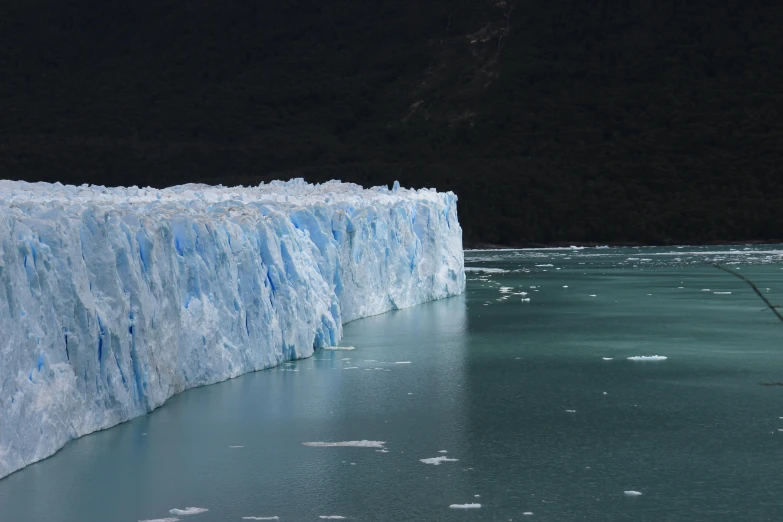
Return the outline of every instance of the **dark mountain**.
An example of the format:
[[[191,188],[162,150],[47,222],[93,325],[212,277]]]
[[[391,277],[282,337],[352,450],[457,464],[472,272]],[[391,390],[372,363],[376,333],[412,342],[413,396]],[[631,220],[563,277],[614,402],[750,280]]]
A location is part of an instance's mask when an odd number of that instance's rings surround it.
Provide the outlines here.
[[[559,242],[696,242],[780,238],[778,212],[783,203],[783,4],[769,0],[560,0],[556,1],[418,0],[290,0],[282,2],[251,0],[10,0],[0,5],[0,178],[84,183],[164,186],[188,182],[251,184],[276,178],[339,179],[370,185],[391,183],[456,191],[467,243],[520,244]]]

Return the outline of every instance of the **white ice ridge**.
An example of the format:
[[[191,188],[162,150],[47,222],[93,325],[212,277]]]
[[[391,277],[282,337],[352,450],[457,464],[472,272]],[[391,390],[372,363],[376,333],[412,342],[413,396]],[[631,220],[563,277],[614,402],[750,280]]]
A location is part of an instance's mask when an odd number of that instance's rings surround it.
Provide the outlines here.
[[[157,408],[175,393],[312,355],[314,349],[339,345],[344,322],[461,293],[465,287],[462,233],[457,217],[457,197],[448,191],[371,188],[333,181],[315,186],[300,180],[267,183],[253,188],[187,185],[160,190],[0,181],[0,477],[54,453],[69,440],[117,424]]]

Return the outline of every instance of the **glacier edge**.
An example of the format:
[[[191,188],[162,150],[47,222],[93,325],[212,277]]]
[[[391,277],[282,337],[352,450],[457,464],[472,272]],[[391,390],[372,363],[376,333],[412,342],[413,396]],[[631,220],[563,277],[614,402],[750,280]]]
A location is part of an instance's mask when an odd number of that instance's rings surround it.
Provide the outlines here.
[[[462,241],[454,193],[381,187],[369,189],[336,181],[313,186],[298,179],[246,188],[198,185],[184,185],[163,190],[0,181],[0,478],[53,454],[68,441],[152,411],[176,393],[311,355],[315,349],[336,345],[342,336],[342,325],[348,321],[462,293],[465,287]]]

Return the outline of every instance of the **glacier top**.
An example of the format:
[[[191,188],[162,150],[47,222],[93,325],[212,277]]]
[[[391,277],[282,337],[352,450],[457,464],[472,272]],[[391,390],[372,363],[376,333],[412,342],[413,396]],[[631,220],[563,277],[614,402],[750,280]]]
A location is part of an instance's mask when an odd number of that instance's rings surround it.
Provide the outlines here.
[[[231,201],[281,204],[310,205],[322,202],[327,204],[380,202],[389,204],[399,200],[415,201],[440,202],[445,195],[447,200],[456,201],[457,197],[452,192],[440,193],[433,189],[402,189],[396,181],[392,189],[385,186],[372,187],[368,189],[356,184],[333,181],[312,185],[299,178],[289,181],[274,181],[253,187],[192,184],[180,185],[162,189],[131,187],[108,187],[86,184],[78,186],[39,182],[33,183],[0,179],[0,203],[7,205],[28,202],[42,203],[57,202],[104,204],[126,203],[131,205],[155,202],[190,202],[201,201],[208,204]]]

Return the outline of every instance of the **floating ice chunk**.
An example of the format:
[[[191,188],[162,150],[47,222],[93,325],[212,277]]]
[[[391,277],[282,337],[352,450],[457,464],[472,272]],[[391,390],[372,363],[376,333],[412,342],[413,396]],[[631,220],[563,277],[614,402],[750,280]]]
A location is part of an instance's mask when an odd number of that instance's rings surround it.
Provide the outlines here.
[[[379,449],[381,450],[375,450],[375,452],[384,453],[388,453],[388,450],[384,449]]]
[[[652,355],[650,356],[632,356],[627,358],[628,360],[637,361],[659,361],[668,360],[668,356]]]
[[[242,445],[232,445],[228,447],[232,449],[240,448],[244,448],[244,446]]]
[[[383,448],[386,442],[382,441],[360,440],[358,441],[326,442],[304,442],[302,445],[313,447],[352,447],[375,448]]]
[[[577,411],[575,410],[565,410],[566,412],[570,413],[574,413]]]
[[[568,285],[563,285],[563,288],[568,288]]]
[[[179,518],[171,517],[166,517],[168,518],[156,519],[141,520],[138,522],[177,522],[181,520]]]
[[[350,367],[344,367],[343,370],[359,369],[357,368],[359,367],[354,366]]]
[[[523,515],[526,516],[530,516],[534,514],[533,512],[527,511],[528,512],[523,512]]]
[[[638,491],[632,490],[623,491],[626,496],[638,496],[642,495],[642,493]]]
[[[552,267],[555,265],[551,264],[537,264],[534,266],[539,267]]]
[[[529,298],[523,298],[519,301],[524,302],[530,302],[531,299]]]
[[[507,287],[501,286],[498,290],[502,293],[509,293],[513,291],[513,287]]]
[[[504,269],[496,268],[471,267],[465,266],[464,269],[465,272],[474,272],[497,273],[508,273],[509,271]]]
[[[318,517],[321,519],[331,519],[333,520],[344,519],[347,517],[336,515],[331,515],[325,516],[323,515]]]
[[[593,297],[597,297],[597,295],[595,294],[591,294],[588,296]]]
[[[340,351],[348,351],[355,350],[355,347],[351,346],[336,346],[332,347],[324,347],[323,350]]]
[[[187,507],[184,509],[179,509],[175,508],[168,511],[172,514],[182,516],[195,515],[207,512],[208,510],[207,508],[193,507]]]
[[[437,452],[442,453],[447,453],[447,450],[440,450]]]
[[[248,516],[246,517],[242,517],[243,520],[279,520],[279,516],[264,517]]]
[[[707,292],[712,291],[708,288],[700,290],[703,292]]]
[[[609,360],[613,360],[613,358],[611,357],[603,357],[602,359],[607,361]]]
[[[420,459],[420,461],[426,464],[439,465],[443,462],[455,462],[459,459],[452,459],[445,456],[439,456],[439,457]]]
[[[394,363],[396,364],[411,364],[411,361],[398,361],[396,362]]]
[[[449,507],[453,509],[476,509],[481,508],[481,504],[477,503],[471,503],[467,504],[451,504]]]
[[[733,293],[730,291],[717,291],[712,293],[719,295],[727,295]]]

